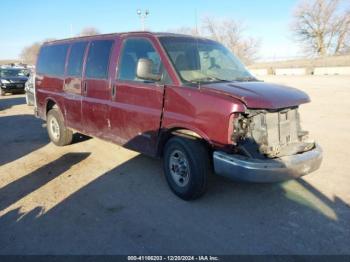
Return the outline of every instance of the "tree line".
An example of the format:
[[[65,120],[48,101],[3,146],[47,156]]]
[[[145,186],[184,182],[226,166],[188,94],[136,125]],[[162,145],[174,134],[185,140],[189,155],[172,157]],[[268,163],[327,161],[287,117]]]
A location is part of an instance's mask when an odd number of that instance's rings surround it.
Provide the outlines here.
[[[290,29],[296,42],[303,47],[304,54],[307,56],[314,56],[318,57],[345,54],[350,53],[350,7],[342,11],[345,0],[301,0],[297,5],[293,14]],[[246,27],[241,21],[230,19],[221,19],[210,17],[206,17],[202,19],[197,27],[183,27],[171,30],[171,32],[180,33],[197,36],[201,36],[213,39],[222,43],[233,52],[246,64],[250,64],[257,58],[261,43],[260,39],[246,36],[245,31]],[[24,48],[20,56],[25,63],[34,64],[40,47],[42,43],[37,42],[29,46]],[[100,34],[96,28],[89,27],[84,29],[80,32],[79,36]]]
[[[20,58],[24,63],[29,64],[35,64],[39,50],[41,46],[44,42],[56,40],[54,39],[44,39],[46,40],[40,42],[36,42],[31,45],[26,47],[21,51]],[[85,36],[96,35],[100,33],[96,28],[92,27],[86,27],[88,28],[84,28],[77,36]]]
[[[308,55],[324,56],[329,55],[338,55],[350,52],[350,7],[348,6],[348,10],[341,12],[339,7],[347,2],[339,0],[314,0],[312,1],[302,1],[297,7],[293,16],[293,20],[291,28],[294,33],[296,40],[300,42],[304,48],[304,52]]]

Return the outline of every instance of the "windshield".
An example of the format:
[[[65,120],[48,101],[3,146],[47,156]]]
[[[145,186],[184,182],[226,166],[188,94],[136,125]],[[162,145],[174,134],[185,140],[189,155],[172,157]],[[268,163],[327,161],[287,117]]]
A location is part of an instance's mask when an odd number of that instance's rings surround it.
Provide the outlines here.
[[[232,81],[247,81],[256,80],[247,70],[241,62],[226,48],[222,45],[214,41],[203,39],[199,39],[188,37],[160,37],[160,41],[170,58],[176,70],[182,79],[187,82],[197,82]]]
[[[22,77],[26,76],[25,71],[20,69],[0,69],[0,77]]]

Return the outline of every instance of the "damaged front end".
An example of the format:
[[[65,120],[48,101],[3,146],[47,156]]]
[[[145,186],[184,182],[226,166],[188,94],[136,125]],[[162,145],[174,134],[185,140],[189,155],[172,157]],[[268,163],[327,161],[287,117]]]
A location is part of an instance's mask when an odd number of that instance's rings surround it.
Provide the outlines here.
[[[298,107],[291,107],[278,110],[247,110],[245,113],[235,114],[233,118],[233,130],[231,138],[235,150],[231,154],[219,151],[214,151],[214,166],[216,173],[232,178],[241,180],[257,182],[272,182],[295,178],[305,175],[319,168],[322,160],[322,149],[312,140],[308,136],[308,132],[301,129]]]
[[[231,136],[233,142],[242,153],[250,157],[259,157],[259,155],[271,158],[293,155],[311,150],[315,147],[315,142],[308,137],[308,132],[301,129],[299,112],[297,107],[271,111],[265,110],[248,110],[246,113],[237,115],[233,124],[234,125],[232,137]]]

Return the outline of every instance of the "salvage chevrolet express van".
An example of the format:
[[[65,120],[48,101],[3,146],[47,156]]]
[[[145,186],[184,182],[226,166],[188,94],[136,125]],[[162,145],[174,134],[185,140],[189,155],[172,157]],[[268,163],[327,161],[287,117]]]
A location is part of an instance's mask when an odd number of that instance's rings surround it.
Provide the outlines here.
[[[162,157],[166,179],[172,191],[181,198],[188,200],[201,196],[206,190],[208,175],[211,169],[217,174],[244,181],[259,182],[272,182],[295,178],[305,175],[319,168],[322,158],[322,150],[300,127],[299,106],[310,101],[308,95],[297,89],[258,81],[251,75],[232,53],[221,44],[207,39],[167,33],[134,32],[93,36],[47,42],[41,47],[37,64],[36,85],[37,115],[46,121],[48,134],[54,145],[63,146],[71,143],[73,132],[79,132],[94,137],[98,137],[151,156]]]

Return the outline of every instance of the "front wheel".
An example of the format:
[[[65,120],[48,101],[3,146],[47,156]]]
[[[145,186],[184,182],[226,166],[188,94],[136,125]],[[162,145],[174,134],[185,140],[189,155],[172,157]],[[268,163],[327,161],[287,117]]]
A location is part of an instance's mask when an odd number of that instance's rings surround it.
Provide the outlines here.
[[[47,117],[47,129],[50,139],[55,145],[59,146],[63,146],[67,145],[71,143],[73,138],[73,132],[65,126],[63,117],[61,113],[57,108],[53,108],[48,112]]]
[[[192,200],[198,198],[206,192],[208,176],[210,171],[210,162],[208,148],[202,141],[179,137],[172,137],[166,144],[164,152],[163,165],[165,175],[170,189],[179,197],[185,200]]]

